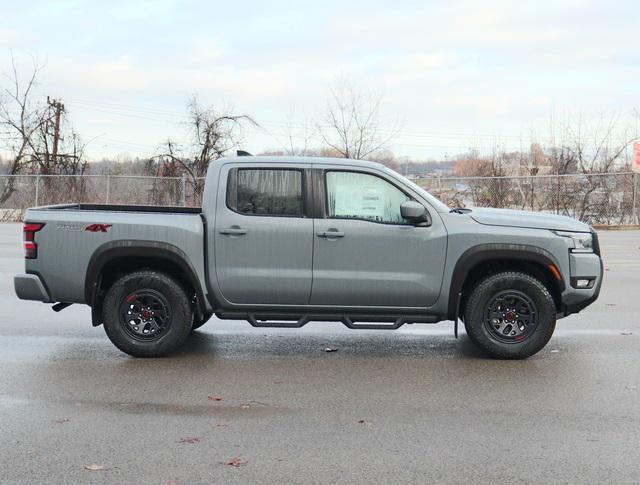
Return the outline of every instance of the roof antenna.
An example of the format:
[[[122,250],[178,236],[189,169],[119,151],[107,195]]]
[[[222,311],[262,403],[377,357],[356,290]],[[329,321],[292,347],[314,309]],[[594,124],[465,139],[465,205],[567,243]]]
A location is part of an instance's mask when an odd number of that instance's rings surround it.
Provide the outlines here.
[[[253,156],[252,154],[246,151],[242,150],[237,150],[237,155],[238,157],[247,156]]]

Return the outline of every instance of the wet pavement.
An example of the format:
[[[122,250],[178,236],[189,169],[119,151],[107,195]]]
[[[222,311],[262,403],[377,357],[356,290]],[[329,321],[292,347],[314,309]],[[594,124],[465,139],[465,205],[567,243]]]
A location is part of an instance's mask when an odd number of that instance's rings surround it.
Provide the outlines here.
[[[213,320],[192,336],[181,353],[169,358],[137,360],[120,353],[107,339],[102,328],[92,328],[88,307],[74,306],[56,315],[45,304],[18,301],[13,294],[12,275],[22,270],[19,224],[0,226],[0,483],[134,483],[138,484],[273,483],[615,483],[640,483],[640,231],[600,232],[606,271],[601,298],[584,312],[559,321],[556,333],[546,348],[526,361],[496,361],[482,356],[464,335],[454,340],[451,323],[406,326],[397,331],[351,331],[336,323],[313,323],[301,329],[252,329],[248,323]]]

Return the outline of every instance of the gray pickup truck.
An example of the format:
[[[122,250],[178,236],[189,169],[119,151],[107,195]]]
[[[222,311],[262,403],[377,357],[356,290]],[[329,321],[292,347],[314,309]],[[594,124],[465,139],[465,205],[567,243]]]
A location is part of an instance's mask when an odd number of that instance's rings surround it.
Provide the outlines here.
[[[77,204],[30,208],[24,223],[25,274],[15,276],[15,290],[19,298],[52,303],[56,312],[74,303],[91,305],[93,326],[103,325],[109,338],[122,351],[141,358],[166,355],[182,345],[192,330],[201,326],[214,314],[220,318],[246,320],[255,327],[300,327],[310,321],[338,321],[350,328],[395,329],[408,323],[433,323],[446,320],[463,321],[469,338],[488,353],[499,358],[525,358],[541,350],[552,336],[557,319],[582,310],[598,297],[603,275],[597,235],[589,226],[568,217],[518,211],[490,209],[450,209],[420,187],[378,163],[341,159],[269,157],[241,157],[221,159],[209,167],[202,208],[96,205]]]

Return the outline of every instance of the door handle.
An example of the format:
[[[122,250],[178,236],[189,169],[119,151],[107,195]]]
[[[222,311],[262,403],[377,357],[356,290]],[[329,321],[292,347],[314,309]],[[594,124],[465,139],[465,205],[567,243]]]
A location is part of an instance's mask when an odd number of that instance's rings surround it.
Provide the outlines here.
[[[248,232],[246,230],[238,226],[235,225],[228,228],[220,229],[219,232],[221,234],[226,235],[237,236],[244,235]]]
[[[344,232],[342,232],[335,230],[330,230],[326,231],[322,231],[317,233],[318,238],[319,237],[326,238],[340,238],[345,236]]]

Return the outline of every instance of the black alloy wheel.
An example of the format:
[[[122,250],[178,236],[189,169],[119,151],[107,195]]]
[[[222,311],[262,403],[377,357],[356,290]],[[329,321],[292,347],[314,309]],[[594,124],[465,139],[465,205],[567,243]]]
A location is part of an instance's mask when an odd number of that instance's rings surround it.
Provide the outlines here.
[[[152,289],[142,289],[136,291],[125,297],[120,309],[121,323],[128,335],[137,340],[149,341],[160,338],[169,328],[171,324],[171,312],[169,303],[165,297],[160,293]]]
[[[105,331],[110,340],[122,351],[136,357],[161,357],[171,354],[181,347],[191,333],[193,321],[192,293],[171,275],[150,269],[134,271],[121,277],[107,290],[102,306],[103,322]]]
[[[537,325],[538,317],[537,307],[531,298],[522,292],[515,290],[506,290],[498,293],[490,300],[485,307],[485,325],[488,331],[497,340],[507,343],[518,343],[523,341],[530,336],[534,332]]]
[[[518,271],[507,271],[489,275],[477,282],[469,291],[463,307],[463,319],[466,331],[471,341],[492,356],[505,359],[524,359],[538,352],[547,344],[555,329],[557,308],[555,301],[550,291],[541,280],[530,274]]]

